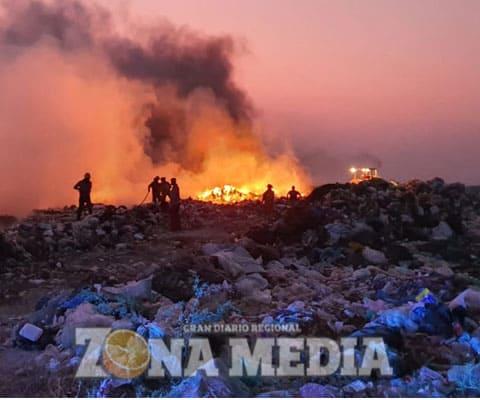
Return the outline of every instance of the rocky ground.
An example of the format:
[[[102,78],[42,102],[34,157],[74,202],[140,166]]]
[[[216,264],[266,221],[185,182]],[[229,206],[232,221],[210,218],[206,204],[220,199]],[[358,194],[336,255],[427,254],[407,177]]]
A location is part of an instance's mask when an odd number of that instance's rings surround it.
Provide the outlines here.
[[[316,188],[308,197],[294,206],[278,200],[274,216],[265,216],[260,204],[252,202],[223,206],[189,200],[182,203],[182,232],[169,233],[167,217],[148,205],[134,208],[95,205],[94,214],[76,222],[73,208],[37,211],[23,221],[4,220],[0,241],[0,394],[14,396],[162,396],[293,396],[314,397],[337,396],[451,396],[480,394],[480,290],[480,197],[478,190],[436,179],[428,182],[413,181],[399,186],[380,180],[354,185],[331,184]],[[347,378],[336,375],[321,378],[259,379],[207,378],[119,381],[114,379],[81,381],[73,378],[80,359],[73,337],[74,328],[89,325],[134,329],[145,337],[181,337],[183,325],[215,322],[271,324],[285,322],[297,322],[304,336],[339,338],[349,336],[382,336],[387,344],[389,360],[394,370],[394,377]],[[22,332],[26,322],[40,328],[38,338]],[[224,342],[218,337],[213,356],[223,358]]]

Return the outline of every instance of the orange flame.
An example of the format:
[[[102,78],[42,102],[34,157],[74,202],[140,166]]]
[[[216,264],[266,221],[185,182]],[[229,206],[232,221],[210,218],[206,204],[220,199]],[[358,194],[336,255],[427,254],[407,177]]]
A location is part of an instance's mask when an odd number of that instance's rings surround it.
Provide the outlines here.
[[[42,48],[17,59],[15,68],[0,68],[0,84],[8,88],[8,96],[0,97],[0,115],[5,128],[1,130],[0,136],[7,144],[0,148],[0,158],[5,164],[17,166],[14,170],[5,168],[0,187],[0,209],[5,213],[23,214],[34,208],[52,207],[76,203],[78,194],[71,187],[87,171],[92,174],[93,186],[92,199],[94,203],[138,204],[144,196],[148,184],[154,176],[176,177],[180,187],[182,198],[195,198],[207,188],[222,187],[227,183],[237,189],[233,192],[226,190],[228,199],[243,198],[246,193],[258,195],[263,193],[268,183],[272,184],[277,195],[285,195],[293,184],[304,194],[311,188],[310,179],[293,154],[286,149],[281,155],[272,156],[267,152],[262,141],[262,133],[254,123],[246,124],[232,120],[210,92],[198,90],[186,99],[178,98],[176,91],[169,88],[153,93],[146,86],[118,79],[102,61],[86,55],[71,55],[72,59],[66,58],[48,47]],[[137,113],[157,95],[166,103],[171,102],[185,110],[187,130],[177,159],[171,158],[160,164],[154,164],[144,151],[145,119]],[[30,184],[35,196],[18,189],[18,182],[35,175]],[[72,64],[82,70],[95,66],[96,73],[94,78],[72,71]],[[30,118],[21,118],[27,109]],[[46,93],[44,87],[54,88]],[[13,136],[7,132],[19,132]],[[62,101],[67,95],[69,102]],[[24,98],[30,99],[25,105]]]
[[[241,190],[236,188],[235,186],[226,184],[221,187],[218,186],[208,190],[206,190],[198,194],[197,198],[203,201],[207,201],[219,204],[233,203],[237,203],[246,200],[257,200],[260,196],[245,189]]]

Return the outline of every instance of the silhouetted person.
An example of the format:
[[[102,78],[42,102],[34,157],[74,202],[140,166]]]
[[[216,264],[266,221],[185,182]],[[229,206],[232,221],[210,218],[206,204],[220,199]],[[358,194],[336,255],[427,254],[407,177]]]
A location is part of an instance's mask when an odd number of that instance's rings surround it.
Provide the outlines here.
[[[89,173],[85,173],[84,178],[75,184],[74,189],[79,191],[79,203],[77,211],[77,220],[80,220],[84,209],[86,208],[91,215],[93,206],[92,205],[90,196],[92,187],[91,177]]]
[[[175,178],[172,178],[170,188],[168,195],[170,199],[169,211],[170,213],[170,228],[172,231],[176,231],[180,230],[181,226],[180,221],[180,216],[179,212],[180,208],[180,190]]]
[[[262,197],[262,201],[264,205],[265,212],[268,214],[272,213],[274,209],[274,205],[275,195],[273,189],[272,191],[273,186],[271,184],[267,184],[267,189],[264,193]]]
[[[301,194],[295,188],[295,186],[292,186],[290,191],[289,191],[287,195],[287,199],[292,203],[296,203],[301,197]]]
[[[170,189],[170,183],[166,181],[166,177],[162,177],[160,183],[160,204],[162,211],[166,211],[168,208],[168,204],[166,199],[169,195]]]
[[[161,201],[160,192],[160,188],[161,186],[159,181],[161,177],[156,176],[153,180],[148,186],[148,192],[152,191],[152,203],[155,204]]]

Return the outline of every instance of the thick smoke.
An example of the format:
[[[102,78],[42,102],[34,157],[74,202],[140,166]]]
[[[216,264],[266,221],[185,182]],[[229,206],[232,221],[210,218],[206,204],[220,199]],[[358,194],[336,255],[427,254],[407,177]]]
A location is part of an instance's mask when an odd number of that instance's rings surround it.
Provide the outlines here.
[[[3,1],[4,14],[1,30],[1,41],[3,45],[9,45],[21,47],[32,47],[45,37],[53,38],[58,46],[67,51],[73,50],[82,47],[94,46],[93,28],[109,22],[109,14],[96,8],[95,12],[88,10],[80,3],[67,1],[63,2],[59,1],[53,4],[48,4],[38,1],[12,1]]]
[[[171,106],[171,102],[165,102],[165,87],[173,86],[178,97],[187,98],[199,90],[207,90],[211,92],[217,104],[225,108],[231,118],[236,122],[251,123],[252,108],[244,92],[239,89],[232,80],[233,69],[231,60],[235,46],[231,37],[203,37],[165,24],[159,29],[150,31],[149,37],[143,41],[115,34],[111,24],[111,17],[107,11],[98,7],[87,6],[77,1],[59,1],[47,3],[41,1],[17,2],[12,0],[6,3],[7,14],[4,19],[5,25],[1,30],[0,40],[3,46],[12,47],[20,51],[30,49],[41,41],[50,39],[62,51],[94,51],[104,56],[119,75],[127,79],[141,82],[152,86],[155,90],[157,98],[148,104],[149,114],[144,123],[150,132],[144,139],[145,151],[155,164],[167,161],[178,161],[185,169],[198,170],[199,162],[191,164],[182,158],[188,142],[185,109]]]
[[[236,120],[246,120],[250,118],[251,108],[244,93],[236,87],[232,80],[232,67],[231,58],[234,47],[232,39],[228,37],[216,38],[202,38],[186,33],[174,32],[156,32],[146,46],[128,39],[120,39],[110,40],[105,43],[105,47],[112,63],[121,74],[125,77],[151,83],[158,87],[174,82],[180,96],[186,97],[199,88],[207,88],[211,90],[220,103],[224,105],[230,116]]]
[[[78,1],[11,1],[2,2],[0,26],[0,137],[2,144],[0,148],[0,213],[24,213],[35,207],[55,206],[72,203],[76,198],[71,185],[87,170],[94,176],[94,201],[137,203],[149,180],[154,175],[177,176],[183,185],[183,195],[193,195],[211,186],[228,183],[240,186],[254,182],[253,189],[260,190],[269,182],[297,183],[300,188],[307,179],[291,155],[268,156],[257,134],[253,117],[254,111],[246,95],[234,82],[232,58],[236,49],[236,42],[230,37],[212,37],[177,28],[167,22],[133,33],[118,30],[112,14],[96,5]]]

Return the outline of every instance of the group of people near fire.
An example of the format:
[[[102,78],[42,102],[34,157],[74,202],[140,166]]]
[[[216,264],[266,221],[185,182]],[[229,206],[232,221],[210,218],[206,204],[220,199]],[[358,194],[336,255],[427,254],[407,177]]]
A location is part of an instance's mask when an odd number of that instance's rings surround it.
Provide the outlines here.
[[[147,197],[150,192],[152,196],[152,204],[159,207],[163,212],[168,212],[170,217],[170,228],[173,232],[181,229],[180,216],[180,206],[181,200],[180,193],[180,189],[175,178],[171,178],[169,183],[165,177],[156,176],[148,186]],[[76,183],[73,188],[79,192],[79,202],[77,210],[77,220],[80,220],[84,211],[88,211],[92,215],[93,207],[91,199],[92,183],[90,173],[85,173],[84,178]],[[273,189],[273,185],[268,184],[267,189],[262,196],[262,202],[266,215],[273,214],[275,201],[275,193]],[[295,186],[292,186],[286,197],[290,203],[296,203],[301,197],[301,193],[296,190]]]
[[[168,182],[165,177],[156,176],[148,186],[148,193],[152,192],[152,203],[155,205],[159,205],[161,210],[165,212],[168,211],[170,216],[170,230],[175,231],[180,230],[180,190],[175,177]],[[167,203],[167,196],[171,200]]]

